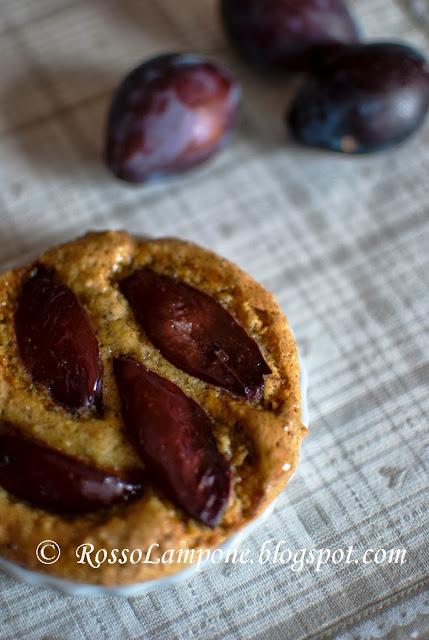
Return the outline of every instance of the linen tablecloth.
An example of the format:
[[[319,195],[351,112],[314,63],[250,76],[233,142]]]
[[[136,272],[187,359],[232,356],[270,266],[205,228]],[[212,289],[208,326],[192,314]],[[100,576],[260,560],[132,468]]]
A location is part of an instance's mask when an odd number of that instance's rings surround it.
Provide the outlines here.
[[[428,413],[429,125],[400,149],[370,157],[343,157],[297,148],[286,136],[282,118],[293,85],[261,77],[237,61],[226,42],[216,14],[216,3],[208,0],[21,0],[0,2],[0,264],[33,255],[50,244],[70,239],[90,229],[119,228],[155,236],[172,235],[194,240],[237,262],[275,293],[290,321],[309,372],[311,433],[304,443],[299,470],[277,503],[273,516],[244,543],[256,554],[266,540],[286,540],[290,548],[406,548],[405,564],[326,565],[320,573],[308,565],[300,573],[275,563],[210,567],[189,582],[137,598],[76,598],[0,576],[0,638],[62,639],[286,639],[335,638],[346,640],[429,638],[428,559]],[[242,80],[244,95],[242,126],[231,144],[206,166],[180,178],[141,187],[130,187],[110,177],[100,159],[106,110],[115,85],[132,66],[159,52],[188,50],[205,53],[228,64]],[[351,3],[367,37],[405,40],[429,53],[429,9],[427,1],[357,0]]]

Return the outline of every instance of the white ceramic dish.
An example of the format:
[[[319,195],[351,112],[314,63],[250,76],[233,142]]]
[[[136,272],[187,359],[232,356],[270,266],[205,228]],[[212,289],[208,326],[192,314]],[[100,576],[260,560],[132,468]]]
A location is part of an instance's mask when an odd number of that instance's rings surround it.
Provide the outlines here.
[[[191,578],[198,570],[197,566],[192,565],[173,575],[150,581],[113,587],[108,587],[97,585],[78,583],[54,577],[27,569],[6,559],[0,558],[0,570],[18,580],[32,585],[52,587],[66,594],[89,597],[105,595],[113,595],[125,597],[135,597],[169,585],[178,584]],[[220,547],[224,553],[237,548],[245,538],[256,530],[271,514],[275,505],[275,500],[261,515],[227,540]],[[302,423],[308,427],[309,421],[307,398],[308,376],[301,361]],[[207,566],[208,562],[201,564],[199,568]]]

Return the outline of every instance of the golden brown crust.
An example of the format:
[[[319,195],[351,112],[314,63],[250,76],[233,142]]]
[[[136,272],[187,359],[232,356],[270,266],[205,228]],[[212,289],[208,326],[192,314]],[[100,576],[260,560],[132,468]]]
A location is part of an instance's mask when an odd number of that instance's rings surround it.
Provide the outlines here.
[[[99,467],[120,472],[143,465],[124,434],[117,390],[113,379],[112,357],[121,354],[132,355],[159,374],[173,381],[202,406],[215,423],[215,434],[219,447],[233,465],[233,491],[221,524],[212,530],[189,518],[151,487],[135,502],[98,513],[71,518],[50,514],[18,500],[0,488],[0,554],[31,568],[81,582],[116,585],[156,578],[183,568],[176,564],[104,564],[97,570],[76,562],[75,550],[82,543],[93,543],[95,548],[146,549],[153,543],[160,544],[159,553],[166,549],[215,547],[257,515],[276,497],[296,468],[301,440],[305,431],[300,422],[299,368],[294,338],[273,296],[231,263],[196,245],[176,239],[135,239],[124,232],[88,233],[79,239],[48,251],[40,257],[40,262],[54,268],[64,283],[71,287],[88,311],[99,342],[104,372],[104,414],[101,419],[90,415],[74,417],[53,402],[45,390],[34,385],[20,362],[15,337],[13,318],[17,295],[28,268],[15,269],[0,276],[0,420],[14,424],[23,433],[74,457]],[[129,306],[117,287],[116,281],[142,265],[149,265],[156,271],[175,276],[209,294],[223,305],[257,342],[273,373],[266,380],[263,401],[255,405],[203,382],[177,369],[163,358],[137,325]],[[55,539],[62,548],[61,558],[55,565],[41,565],[35,555],[35,547],[44,539]]]

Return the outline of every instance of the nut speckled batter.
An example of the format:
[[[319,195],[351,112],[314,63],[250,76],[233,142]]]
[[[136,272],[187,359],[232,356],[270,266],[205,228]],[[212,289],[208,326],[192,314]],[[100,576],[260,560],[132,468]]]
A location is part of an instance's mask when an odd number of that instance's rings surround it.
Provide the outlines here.
[[[300,420],[299,370],[295,342],[282,313],[272,296],[233,264],[196,245],[175,239],[137,240],[124,232],[88,233],[82,238],[45,252],[38,261],[54,269],[61,280],[73,290],[87,310],[99,343],[104,372],[104,412],[101,418],[90,413],[74,416],[54,403],[45,389],[34,384],[21,363],[17,348],[13,318],[22,279],[26,277],[31,266],[10,271],[0,276],[0,419],[2,423],[11,423],[25,435],[99,468],[123,472],[144,465],[124,433],[118,395],[112,369],[112,357],[127,353],[177,385],[202,406],[214,422],[217,444],[233,466],[233,488],[227,509],[219,525],[212,530],[190,518],[170,502],[153,486],[147,486],[143,496],[131,503],[85,516],[58,516],[33,507],[16,499],[0,487],[0,554],[25,566],[73,580],[109,585],[122,584],[156,578],[178,570],[184,565],[170,564],[104,564],[97,570],[76,562],[75,548],[86,542],[108,549],[147,549],[153,543],[160,544],[159,555],[166,549],[214,547],[262,511],[281,490],[296,467],[300,443],[305,431]],[[257,342],[273,373],[265,378],[264,396],[260,403],[254,404],[201,381],[177,369],[163,358],[140,329],[127,302],[118,289],[117,281],[143,265],[181,280],[207,293],[223,305]],[[35,557],[35,547],[44,539],[56,539],[62,550],[60,561],[53,565],[41,565]]]

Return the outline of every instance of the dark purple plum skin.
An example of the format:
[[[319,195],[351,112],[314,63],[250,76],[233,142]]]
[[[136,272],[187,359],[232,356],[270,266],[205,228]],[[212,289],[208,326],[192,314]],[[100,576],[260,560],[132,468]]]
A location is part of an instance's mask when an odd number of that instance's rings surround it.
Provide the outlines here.
[[[124,424],[144,463],[148,479],[163,490],[167,496],[190,516],[210,527],[214,527],[219,522],[227,503],[230,491],[230,466],[218,449],[212,431],[213,426],[210,419],[196,402],[186,395],[174,384],[151,371],[132,358],[123,356],[114,360],[114,370],[121,399]]]
[[[54,400],[71,411],[94,408],[101,411],[102,395],[102,367],[99,355],[99,346],[90,324],[88,315],[71,289],[59,281],[54,273],[39,264],[23,282],[15,313],[15,330],[19,352],[24,365],[34,381],[46,386]]]
[[[208,159],[226,142],[237,120],[241,91],[233,76],[223,67],[203,57],[189,54],[166,54],[143,63],[128,74],[118,87],[113,97],[108,117],[105,153],[106,164],[118,178],[134,183],[141,183],[151,179],[183,172],[196,166]]]
[[[411,47],[395,43],[380,42],[370,44],[345,47],[320,64],[313,76],[308,78],[298,94],[289,112],[287,119],[291,133],[298,142],[308,146],[355,154],[375,152],[391,147],[405,140],[422,125],[429,107],[429,67],[423,56]]]
[[[359,33],[355,23],[343,0],[221,0],[221,16],[226,31],[234,47],[244,60],[261,69],[277,71],[307,71],[321,55],[336,48],[337,45],[353,43],[359,41]]]
[[[17,434],[3,432],[0,436],[0,486],[16,497],[42,509],[59,514],[78,514],[91,512],[125,502],[140,495],[143,488],[141,479],[122,478],[89,466],[62,453]]]
[[[259,400],[263,392],[264,384],[264,376],[272,372],[265,361],[257,344],[234,319],[229,312],[209,295],[174,278],[160,274],[148,268],[141,268],[120,282],[120,289],[128,301],[139,323],[154,345],[159,349],[163,356],[177,367],[196,377],[250,400]]]

